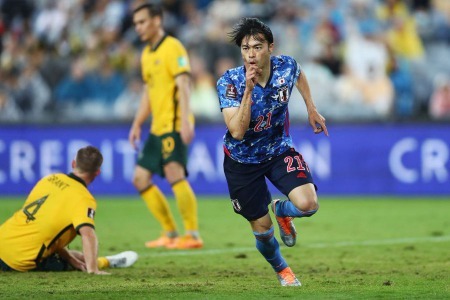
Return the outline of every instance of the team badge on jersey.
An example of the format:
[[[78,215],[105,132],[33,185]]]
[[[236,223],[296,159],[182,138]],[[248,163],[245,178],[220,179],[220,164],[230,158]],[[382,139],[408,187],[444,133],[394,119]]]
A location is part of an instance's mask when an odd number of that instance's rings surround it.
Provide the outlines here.
[[[228,98],[231,98],[236,99],[237,97],[237,90],[235,86],[231,84],[228,84],[226,90],[226,94],[224,95]]]
[[[278,94],[279,100],[281,103],[285,103],[288,102],[289,96],[289,90],[287,85],[285,85],[278,89]]]
[[[182,56],[181,56],[179,57],[178,58],[178,63],[179,67],[183,67],[187,65],[187,61],[186,57]]]
[[[277,80],[278,85],[282,85],[286,82],[284,77],[279,77]]]
[[[94,219],[95,215],[95,210],[91,208],[88,208],[87,215],[89,218]]]

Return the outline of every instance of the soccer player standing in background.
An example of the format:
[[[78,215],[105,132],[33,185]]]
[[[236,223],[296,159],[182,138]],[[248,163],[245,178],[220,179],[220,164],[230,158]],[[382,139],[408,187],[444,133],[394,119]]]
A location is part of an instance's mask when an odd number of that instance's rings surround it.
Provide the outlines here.
[[[274,269],[282,286],[300,286],[301,284],[281,254],[268,209],[270,203],[279,226],[281,238],[288,247],[294,246],[296,241],[296,233],[292,218],[310,217],[319,209],[315,186],[309,169],[301,154],[295,150],[289,131],[288,101],[294,85],[299,90],[304,100],[308,112],[309,122],[315,133],[323,132],[328,135],[324,117],[319,114],[311,97],[307,80],[298,63],[291,56],[271,56],[274,46],[272,33],[269,27],[255,18],[244,18],[235,26],[230,34],[231,39],[240,47],[244,65],[227,71],[217,82],[217,90],[221,109],[228,129],[224,137],[224,170],[234,211],[249,221],[256,240],[256,247]],[[287,196],[287,200],[272,200],[265,178],[269,179],[277,189]]]
[[[28,196],[22,208],[0,226],[0,271],[63,271],[76,269],[95,274],[110,274],[98,269],[108,267],[127,267],[133,264],[137,259],[137,254],[132,251],[126,251],[113,256],[97,257],[98,251],[98,243],[95,228],[94,219],[97,203],[86,187],[100,174],[103,157],[98,149],[88,145],[78,151],[76,157],[72,162],[73,173],[67,174],[51,174],[41,179],[34,187]],[[83,252],[70,250],[66,247],[75,238],[78,233],[82,237]]]
[[[166,34],[162,26],[163,21],[162,8],[158,5],[145,3],[139,6],[133,11],[133,20],[135,29],[141,40],[149,44],[144,48],[141,59],[142,75],[145,82],[144,92],[140,104],[129,133],[129,142],[136,148],[141,135],[141,127],[151,114],[152,118],[150,133],[143,148],[140,152],[134,174],[133,183],[141,195],[150,211],[162,226],[163,230],[161,237],[145,244],[148,248],[164,247],[172,249],[184,249],[201,248],[203,244],[198,231],[197,200],[186,178],[187,148],[194,135],[194,120],[190,108],[190,67],[187,53],[180,41]],[[184,236],[178,237],[177,228],[166,198],[160,190],[152,181],[153,174],[157,174],[165,178],[171,185],[183,221],[185,232]]]

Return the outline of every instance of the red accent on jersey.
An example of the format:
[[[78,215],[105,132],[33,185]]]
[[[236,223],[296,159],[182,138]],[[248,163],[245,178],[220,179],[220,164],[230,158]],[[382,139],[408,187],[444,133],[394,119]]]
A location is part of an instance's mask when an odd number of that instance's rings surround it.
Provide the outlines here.
[[[229,150],[224,146],[223,149],[224,147],[224,153],[229,157],[231,157]]]
[[[297,178],[307,178],[306,174],[304,172],[300,172],[297,174]]]

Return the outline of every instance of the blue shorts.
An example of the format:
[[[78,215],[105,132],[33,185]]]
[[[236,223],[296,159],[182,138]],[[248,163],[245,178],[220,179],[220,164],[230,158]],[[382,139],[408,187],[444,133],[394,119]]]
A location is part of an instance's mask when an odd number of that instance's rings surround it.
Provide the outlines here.
[[[265,178],[269,179],[272,184],[281,192],[287,196],[296,187],[309,183],[314,184],[313,179],[308,166],[299,153],[292,148],[284,153],[266,162],[259,164],[245,164],[235,161],[226,154],[224,160],[224,171],[228,186],[231,201],[235,212],[243,216],[249,221],[259,219],[268,213],[268,206],[272,199]]]

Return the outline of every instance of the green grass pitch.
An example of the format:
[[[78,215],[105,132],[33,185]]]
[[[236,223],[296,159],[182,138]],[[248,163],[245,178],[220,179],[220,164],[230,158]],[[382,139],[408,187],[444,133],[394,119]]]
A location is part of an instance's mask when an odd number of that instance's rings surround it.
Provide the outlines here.
[[[187,251],[145,249],[144,242],[160,235],[160,227],[150,215],[144,203],[136,197],[110,199],[102,197],[98,199],[96,221],[100,255],[107,255],[126,250],[136,250],[140,257],[135,265],[126,269],[111,269],[112,276],[89,275],[79,272],[49,273],[0,273],[0,299],[235,299],[450,299],[450,198],[413,198],[356,197],[350,198],[321,197],[320,210],[314,217],[295,220],[299,236],[295,247],[289,248],[282,246],[282,253],[302,283],[302,287],[280,287],[273,271],[254,247],[254,237],[246,220],[235,214],[226,198],[214,198],[200,197],[199,202],[199,221],[205,245],[204,249]],[[14,211],[20,208],[23,200],[2,198],[0,202],[0,223],[4,222]],[[171,198],[170,203],[180,228],[181,224],[175,202]],[[70,249],[80,249],[80,238],[70,245]],[[276,237],[280,240],[276,226]]]

